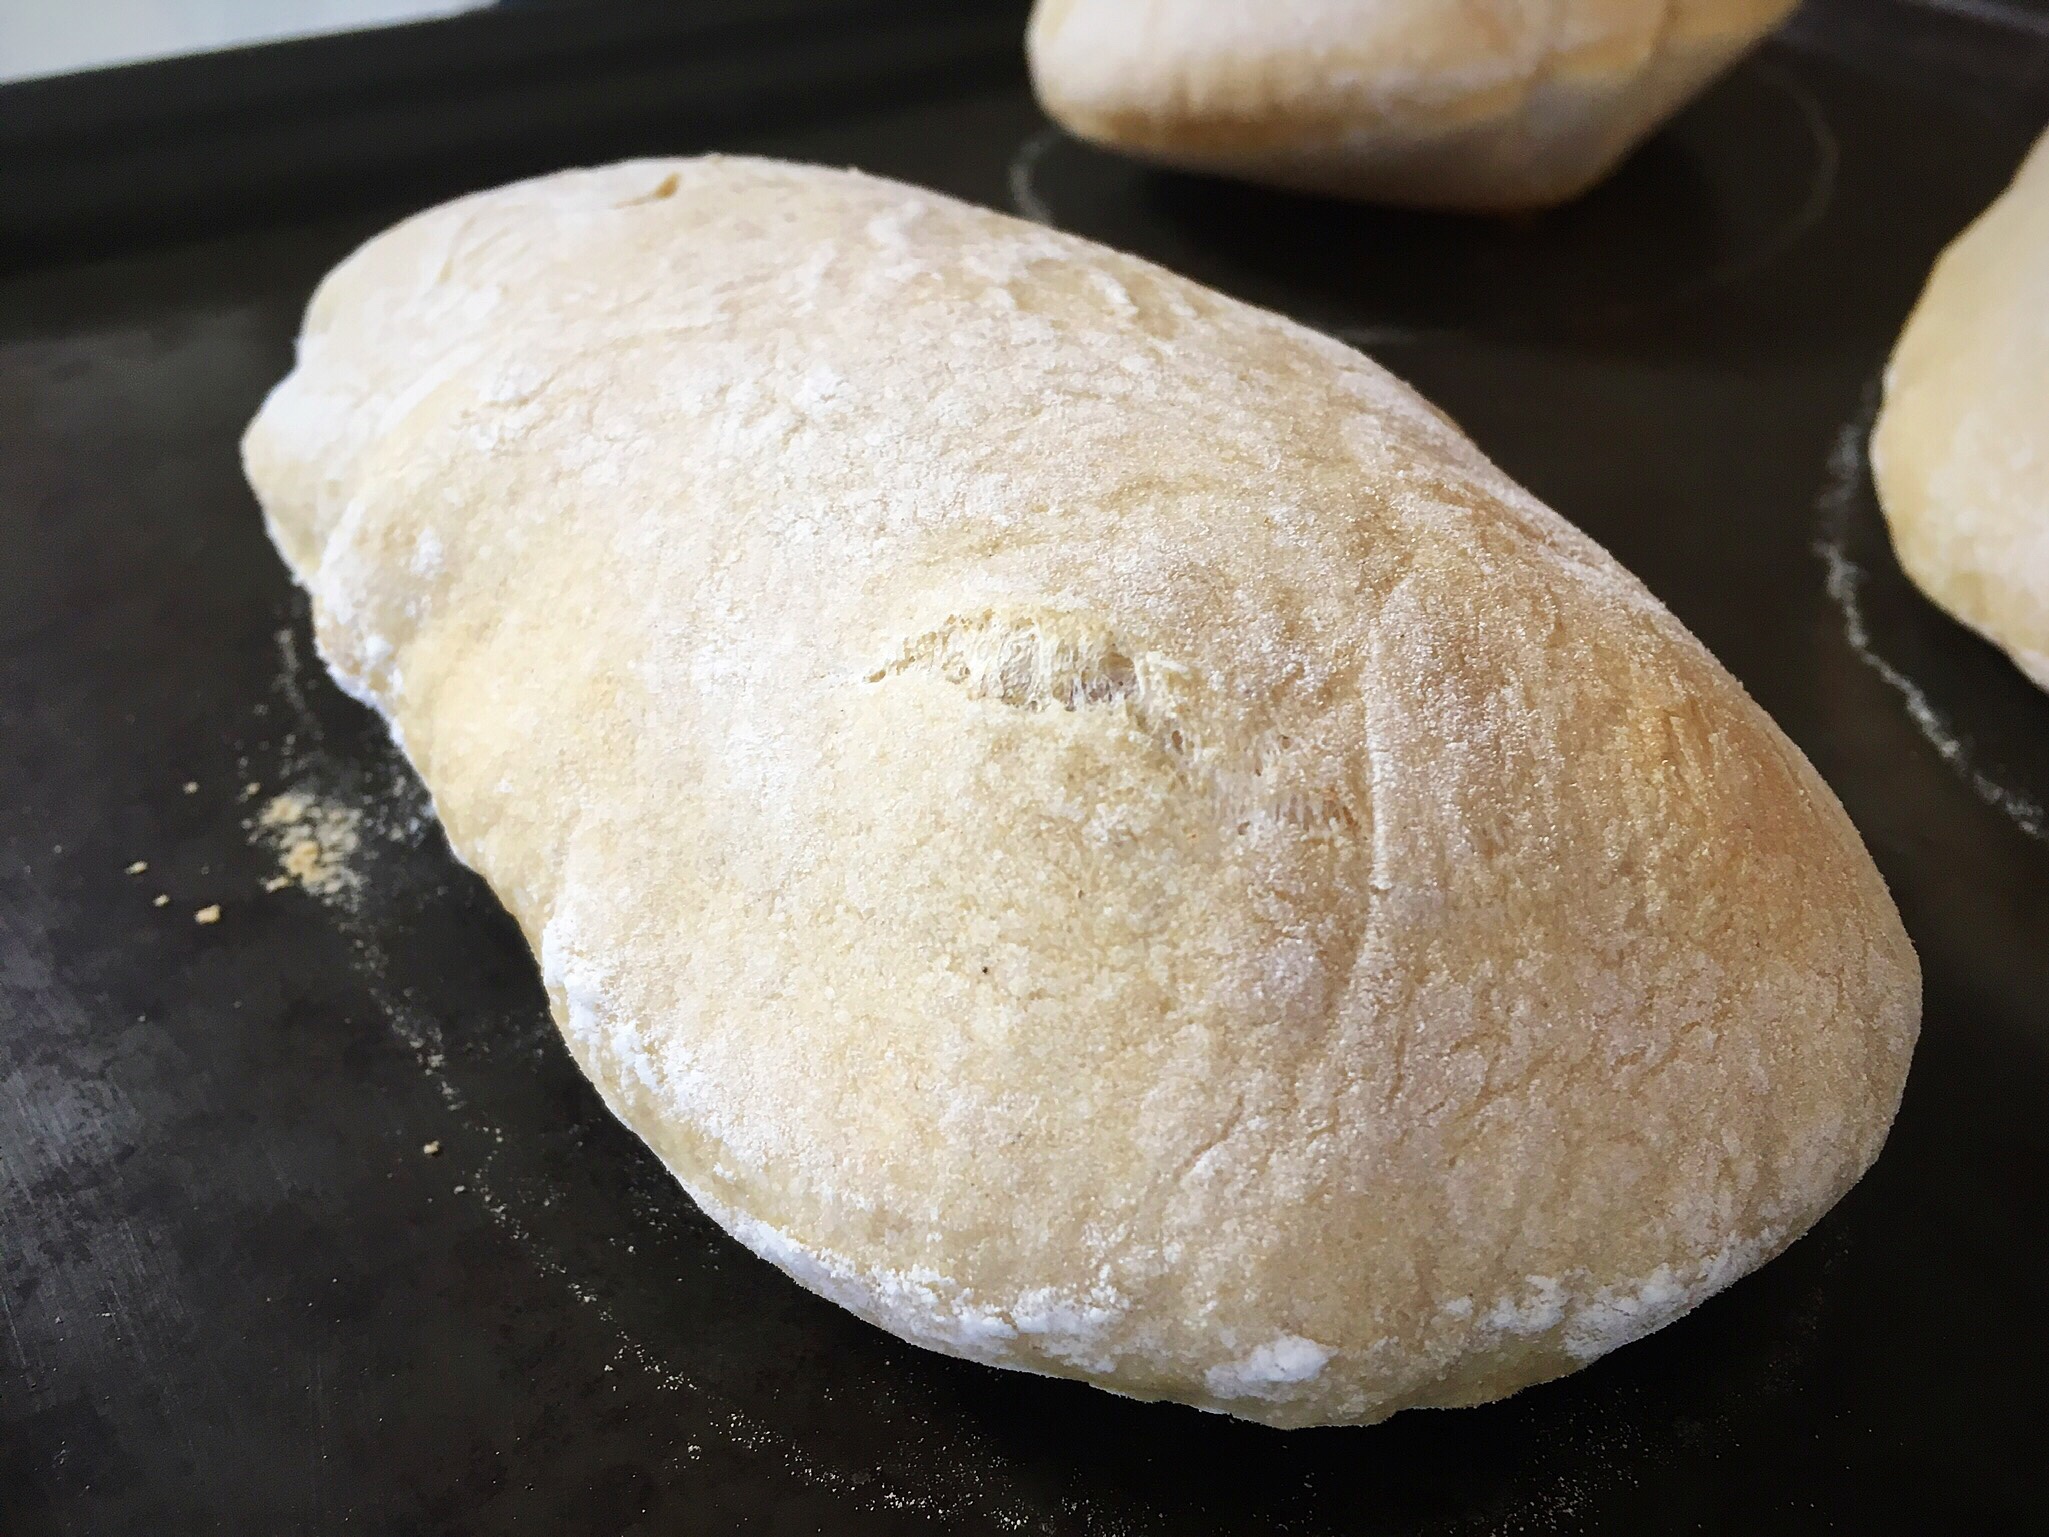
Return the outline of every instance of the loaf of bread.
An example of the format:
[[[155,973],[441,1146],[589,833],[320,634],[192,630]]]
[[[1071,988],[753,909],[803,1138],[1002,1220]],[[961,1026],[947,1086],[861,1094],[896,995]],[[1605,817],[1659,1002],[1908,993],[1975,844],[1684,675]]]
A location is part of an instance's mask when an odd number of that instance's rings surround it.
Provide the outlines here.
[[[1838,804],[1802,757],[1683,627],[1607,555],[1495,470],[1448,421],[1365,357],[1308,330],[1092,244],[862,174],[710,157],[560,174],[418,215],[349,257],[313,299],[297,363],[248,432],[245,460],[279,546],[312,596],[320,650],[345,686],[383,712],[429,788],[455,851],[486,876],[529,935],[566,1042],[609,1104],[728,1232],[808,1287],[921,1346],[1287,1426],[1376,1420],[1407,1405],[1475,1403],[1561,1373],[1664,1324],[1790,1243],[1862,1173],[1886,1136],[1919,1022],[1917,964],[1885,889]]]
[[[1606,176],[1638,144],[1792,11],[1797,0],[1210,0],[1038,0],[1027,33],[1032,75],[1041,103],[1053,119],[1082,138],[1162,163],[1309,191],[1426,208],[1492,211],[1535,209],[1572,199]]]
[[[2049,136],[2034,149],[2009,191],[1943,255],[1899,343],[1886,376],[1884,407],[1872,441],[1873,477],[1903,570],[1938,606],[2006,651],[2033,682],[2049,690]]]

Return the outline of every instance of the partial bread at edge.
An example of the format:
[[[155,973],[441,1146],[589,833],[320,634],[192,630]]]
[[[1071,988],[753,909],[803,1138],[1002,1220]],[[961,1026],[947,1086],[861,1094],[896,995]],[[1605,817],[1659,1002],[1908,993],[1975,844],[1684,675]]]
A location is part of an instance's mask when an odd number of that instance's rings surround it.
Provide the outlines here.
[[[1871,442],[1874,478],[1896,552],[1906,573],[1940,608],[2003,648],[2034,683],[2049,690],[2049,136],[2035,148],[2008,191],[1943,254],[1898,344],[1887,373],[1884,408]]]
[[[1303,190],[1418,207],[1487,211],[1534,209],[1570,200],[1606,176],[1632,149],[1784,19],[1797,0],[1461,0],[1038,0],[1027,35],[1034,85],[1048,115],[1084,139],[1167,164]]]
[[[368,243],[321,285],[296,365],[248,431],[245,462],[338,678],[390,718],[461,856],[486,876],[528,934],[568,1045],[610,1105],[730,1233],[807,1286],[921,1346],[1285,1426],[1374,1421],[1406,1406],[1475,1403],[1567,1371],[1659,1327],[1779,1251],[1831,1205],[1876,1156],[1899,1098],[1919,1018],[1918,967],[1885,889],[1840,807],[1798,752],[1680,624],[1604,552],[1504,477],[1446,419],[1368,359],[1313,332],[1101,247],[886,180],[761,160],[713,158],[628,164],[518,184],[427,212]]]

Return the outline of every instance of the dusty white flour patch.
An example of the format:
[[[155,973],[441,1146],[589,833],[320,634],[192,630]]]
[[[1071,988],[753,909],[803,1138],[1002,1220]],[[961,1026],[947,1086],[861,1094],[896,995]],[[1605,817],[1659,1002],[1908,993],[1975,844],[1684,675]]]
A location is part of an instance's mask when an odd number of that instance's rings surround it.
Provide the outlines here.
[[[1211,1393],[1221,1399],[1259,1398],[1273,1399],[1286,1397],[1295,1385],[1316,1380],[1334,1353],[1316,1342],[1300,1336],[1284,1335],[1257,1347],[1239,1360],[1211,1368],[1205,1374],[1205,1384]]]
[[[1010,1309],[1010,1320],[1019,1335],[1034,1339],[1049,1356],[1080,1369],[1105,1374],[1115,1369],[1115,1355],[1107,1347],[1107,1333],[1123,1319],[1129,1303],[1111,1287],[1100,1283],[1081,1295],[1046,1287],[1021,1293]]]
[[[1459,1320],[1474,1319],[1477,1334],[1526,1338],[1554,1335],[1565,1352],[1584,1365],[1660,1330],[1757,1267],[1780,1247],[1780,1235],[1768,1230],[1752,1238],[1733,1241],[1696,1262],[1679,1267],[1664,1263],[1647,1276],[1633,1281],[1589,1288],[1584,1273],[1564,1278],[1536,1275],[1526,1277],[1520,1291],[1504,1295],[1477,1315],[1469,1297],[1445,1305],[1444,1314]]]
[[[332,800],[324,800],[305,790],[292,790],[272,797],[250,824],[253,837],[269,845],[277,855],[280,873],[265,881],[265,890],[279,890],[293,884],[325,900],[348,900],[361,891],[361,878],[350,862],[362,845],[363,813],[355,807]]]
[[[1061,129],[1049,126],[1036,131],[1025,139],[1014,153],[1008,167],[1008,190],[1013,208],[1021,216],[1035,223],[1054,228],[1059,228],[1058,219],[1038,191],[1036,181],[1039,165],[1049,151],[1067,137]]]
[[[279,669],[273,680],[273,687],[283,696],[300,731],[317,741],[321,732],[317,718],[310,709],[304,694],[302,675],[303,667],[296,631],[288,625],[275,630],[273,637],[279,654]],[[287,754],[294,739],[287,737]]]
[[[1780,1247],[1780,1235],[1768,1230],[1752,1239],[1732,1241],[1700,1264],[1681,1272],[1666,1264],[1634,1285],[1603,1287],[1571,1311],[1563,1334],[1566,1351],[1586,1363],[1654,1333],[1757,1267]]]
[[[2049,843],[2049,816],[2037,802],[1997,782],[1980,767],[1950,718],[1936,706],[1922,686],[1879,653],[1861,599],[1868,574],[1851,553],[1851,523],[1869,482],[1867,447],[1881,397],[1876,382],[1867,388],[1863,410],[1839,431],[1828,461],[1825,485],[1817,500],[1818,525],[1814,548],[1825,565],[1827,593],[1842,616],[1845,638],[1859,659],[1901,698],[1911,722],[1942,759],[1980,798],[2002,812],[2032,838]]]
[[[945,1274],[921,1267],[879,1271],[860,1267],[838,1254],[816,1250],[767,1223],[717,1203],[676,1175],[700,1206],[743,1245],[819,1295],[912,1341],[964,1358],[1035,1375],[1047,1374],[1037,1360],[1047,1359],[1105,1374],[1117,1364],[1112,1339],[1130,1304],[1114,1287],[1100,1282],[1084,1290],[1043,1287],[1026,1289],[1005,1303],[976,1297]],[[1249,1356],[1250,1370],[1268,1384],[1309,1380],[1330,1356],[1309,1342],[1283,1338]],[[1255,1385],[1234,1396],[1271,1395]],[[1297,1345],[1318,1352],[1312,1367]]]
[[[1542,1335],[1557,1327],[1565,1316],[1566,1302],[1563,1285],[1556,1278],[1544,1276],[1526,1277],[1526,1290],[1523,1294],[1503,1296],[1481,1317],[1481,1328],[1487,1332],[1522,1337]]]
[[[813,1250],[768,1223],[723,1206],[692,1190],[698,1204],[743,1245],[815,1293],[862,1317],[879,1321],[917,1343],[992,1365],[1022,1367],[1007,1348],[1019,1331],[1000,1311],[963,1299],[949,1277],[921,1267],[877,1274],[865,1273],[838,1255]]]

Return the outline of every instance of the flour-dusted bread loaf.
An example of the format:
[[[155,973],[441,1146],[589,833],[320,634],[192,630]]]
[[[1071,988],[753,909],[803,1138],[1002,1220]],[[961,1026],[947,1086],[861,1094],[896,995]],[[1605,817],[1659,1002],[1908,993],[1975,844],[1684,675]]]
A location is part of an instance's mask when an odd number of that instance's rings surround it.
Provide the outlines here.
[[[1791,1242],[1872,1162],[1898,1101],[1919,1016],[1917,965],[1885,890],[1842,811],[1805,761],[1693,638],[1608,556],[1492,468],[1450,423],[1369,360],[1315,333],[1094,245],[861,174],[713,157],[562,174],[436,208],[371,241],[321,286],[292,372],[250,429],[246,461],[279,543],[313,596],[320,648],[345,685],[389,716],[462,857],[487,876],[531,937],[566,1040],[605,1098],[720,1224],[807,1286],[919,1345],[1284,1425],[1373,1421],[1407,1405],[1475,1403],[1564,1372],[1669,1321]]]
[[[1641,141],[1782,21],[1798,0],[1038,0],[1027,35],[1034,83],[1047,113],[1078,136],[1166,164],[1374,201],[1444,209],[1520,211],[1564,202],[1603,179]]]
[[[2049,136],[2032,153],[2010,190],[1943,255],[1895,351],[1886,379],[1885,404],[1871,444],[1875,481],[1896,551],[1906,574],[1940,607],[2005,650],[2034,683],[2049,690]]]

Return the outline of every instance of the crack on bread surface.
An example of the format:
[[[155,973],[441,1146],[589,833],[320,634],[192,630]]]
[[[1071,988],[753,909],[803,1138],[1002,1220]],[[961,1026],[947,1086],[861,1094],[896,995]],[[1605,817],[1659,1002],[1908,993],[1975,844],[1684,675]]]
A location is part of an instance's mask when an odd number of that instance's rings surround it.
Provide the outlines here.
[[[871,683],[916,667],[928,668],[979,697],[993,698],[1014,708],[1033,710],[1055,707],[1069,710],[1130,700],[1140,705],[1141,682],[1134,662],[1107,629],[1070,615],[1003,615],[987,612],[972,618],[956,618],[908,643],[896,660],[868,675]]]
[[[931,674],[975,697],[1021,711],[1109,712],[1140,734],[1172,763],[1178,776],[1212,797],[1220,825],[1243,836],[1262,826],[1281,826],[1303,834],[1355,836],[1371,819],[1367,799],[1303,774],[1297,738],[1277,730],[1240,741],[1232,732],[1198,727],[1190,667],[1125,642],[1111,627],[1090,616],[1054,610],[987,612],[954,617],[906,642],[893,660],[865,675],[870,686],[913,673]]]

